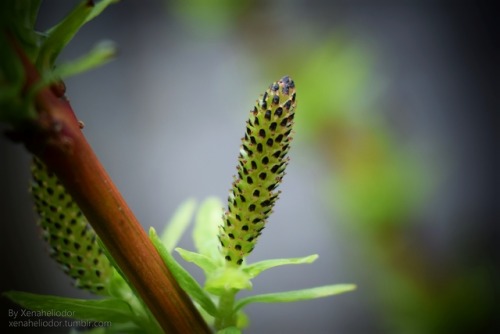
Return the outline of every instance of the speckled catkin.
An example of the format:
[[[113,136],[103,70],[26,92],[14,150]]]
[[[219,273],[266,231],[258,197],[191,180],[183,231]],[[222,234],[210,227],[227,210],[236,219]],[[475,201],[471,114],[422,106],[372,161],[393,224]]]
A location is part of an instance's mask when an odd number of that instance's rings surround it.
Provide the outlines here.
[[[112,272],[111,264],[104,254],[98,243],[96,234],[77,205],[66,191],[55,175],[49,172],[44,164],[39,160],[35,158],[32,165],[32,173],[33,179],[30,189],[35,201],[35,207],[40,217],[40,225],[43,231],[43,238],[49,243],[51,256],[61,265],[64,272],[75,279],[75,285],[80,288],[85,289],[97,294],[105,294]]]
[[[237,172],[229,194],[227,211],[223,215],[223,226],[220,227],[219,236],[223,254],[228,264],[233,265],[241,265],[244,258],[253,250],[256,240],[260,235],[279,195],[279,191],[274,191],[284,176],[284,172],[289,160],[287,156],[292,138],[292,130],[296,101],[295,85],[291,78],[285,76],[280,80],[271,84],[255,105],[246,124],[246,131],[242,143],[238,160]]]

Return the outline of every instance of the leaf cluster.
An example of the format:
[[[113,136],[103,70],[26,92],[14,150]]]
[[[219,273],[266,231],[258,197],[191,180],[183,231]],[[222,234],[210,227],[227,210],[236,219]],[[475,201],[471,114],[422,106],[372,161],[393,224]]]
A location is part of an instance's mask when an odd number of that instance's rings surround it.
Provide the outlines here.
[[[116,52],[113,44],[109,42],[103,42],[99,43],[85,55],[72,61],[56,66],[56,61],[60,53],[74,37],[81,27],[102,13],[105,8],[119,0],[103,0],[96,2],[85,0],[81,2],[66,16],[52,27],[42,32],[35,29],[36,21],[41,0],[2,0],[0,4],[0,121],[16,125],[35,117],[34,97],[40,88],[50,85],[61,97],[64,93],[63,79],[89,70],[104,64],[113,58]],[[41,78],[37,84],[32,87],[25,87],[26,76],[21,57],[26,57],[36,68]]]
[[[312,263],[317,259],[319,255],[312,255],[299,258],[273,259],[261,261],[251,264],[244,262],[240,267],[227,266],[220,250],[217,236],[219,226],[222,222],[221,211],[222,203],[216,198],[208,198],[201,205],[196,216],[193,232],[193,240],[197,253],[174,246],[187,228],[195,209],[195,202],[191,200],[187,201],[180,207],[163,233],[159,237],[153,228],[150,229],[150,238],[174,276],[181,286],[199,306],[206,316],[206,320],[220,330],[232,328],[237,332],[248,324],[247,316],[241,311],[248,305],[254,303],[275,303],[290,302],[320,298],[355,290],[355,284],[338,284],[298,290],[256,295],[243,298],[230,303],[224,302],[231,299],[241,290],[253,288],[251,280],[265,271],[279,266]],[[170,251],[175,250],[185,261],[193,263],[202,269],[206,278],[204,286],[200,285],[176,260]]]

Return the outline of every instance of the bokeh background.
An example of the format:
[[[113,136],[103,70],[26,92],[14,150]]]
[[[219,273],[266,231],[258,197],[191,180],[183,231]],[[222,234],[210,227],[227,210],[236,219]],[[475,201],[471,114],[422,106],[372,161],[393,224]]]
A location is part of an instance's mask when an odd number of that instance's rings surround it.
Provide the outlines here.
[[[145,228],[153,226],[160,231],[178,205],[191,196],[199,201],[214,195],[225,201],[235,169],[240,139],[248,113],[256,99],[271,82],[288,73],[297,85],[296,135],[290,155],[292,160],[281,188],[283,194],[250,260],[321,254],[313,265],[273,269],[255,280],[253,293],[289,290],[334,283],[357,283],[357,291],[330,298],[291,304],[253,305],[246,309],[252,323],[247,333],[494,333],[499,329],[498,204],[495,159],[497,152],[494,93],[498,93],[495,23],[491,10],[472,2],[449,5],[442,1],[427,2],[411,1],[229,1],[160,1],[121,1],[83,28],[61,56],[60,61],[75,59],[105,37],[119,45],[119,57],[104,67],[67,80],[67,94],[79,118],[84,121],[87,138]],[[1,291],[14,290],[87,298],[87,294],[72,287],[69,280],[49,257],[37,226],[28,191],[30,155],[20,146],[0,138]],[[47,29],[72,9],[76,1],[51,0],[43,3],[38,28]],[[2,332],[8,331],[8,308],[16,308],[2,297]],[[192,249],[190,235],[182,239],[181,247]],[[188,269],[202,281],[201,272],[189,265]],[[69,330],[51,328],[45,332],[57,333]]]

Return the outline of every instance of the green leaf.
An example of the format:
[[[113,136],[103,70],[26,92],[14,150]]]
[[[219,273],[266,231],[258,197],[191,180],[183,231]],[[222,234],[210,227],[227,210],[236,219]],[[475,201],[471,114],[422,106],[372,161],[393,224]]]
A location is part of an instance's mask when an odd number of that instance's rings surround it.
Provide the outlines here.
[[[164,230],[161,235],[161,240],[166,249],[170,252],[174,249],[180,239],[187,228],[194,213],[196,206],[196,201],[191,198],[182,203],[177,209]]]
[[[217,262],[223,262],[222,256],[219,250],[218,234],[219,232],[219,225],[222,225],[222,212],[223,204],[217,197],[208,197],[201,205],[198,211],[193,232],[193,237],[196,250],[201,254],[210,258]]]
[[[232,267],[224,266],[206,278],[205,289],[211,293],[220,296],[227,293],[227,291],[248,289],[249,290],[252,288],[251,277],[245,272],[238,267]]]
[[[91,12],[87,17],[85,23],[89,22],[90,21],[99,15],[111,4],[119,2],[121,0],[103,0],[96,3]]]
[[[110,321],[114,323],[125,323],[135,320],[135,316],[130,307],[126,302],[118,299],[114,299],[86,300],[69,298],[47,295],[41,295],[18,291],[9,291],[2,294],[23,307],[34,311],[59,312],[70,315],[68,317],[81,320],[98,321]]]
[[[52,72],[53,77],[67,78],[90,70],[103,65],[113,59],[116,55],[116,47],[114,43],[110,41],[102,41],[97,44],[89,53],[73,61],[62,64],[56,67]]]
[[[119,271],[113,266],[113,275],[110,280],[109,285],[108,291],[110,296],[124,300],[127,300],[131,296],[135,296],[133,291],[129,284]]]
[[[58,24],[47,31],[48,36],[41,48],[39,58],[37,62],[39,69],[50,69],[54,63],[55,60],[61,51],[71,40],[83,25],[101,14],[110,4],[118,2],[118,0],[104,0],[100,1],[96,4],[90,0],[83,0],[79,5]],[[102,60],[99,65],[103,63]]]
[[[151,227],[149,233],[150,238],[163,260],[179,284],[191,297],[195,301],[211,315],[216,317],[217,311],[215,305],[199,284],[175,259],[172,255],[165,247],[156,233],[155,229]]]
[[[195,303],[195,305],[197,309],[200,313],[202,317],[207,324],[210,327],[214,325],[214,316],[210,315],[206,310],[202,308],[199,304]]]
[[[250,323],[250,321],[248,317],[244,312],[240,311],[236,314],[237,319],[236,320],[236,327],[242,329],[248,327]]]
[[[181,256],[185,261],[190,262],[195,264],[199,267],[208,275],[213,272],[217,270],[217,264],[210,258],[204,255],[186,250],[179,247],[175,249]]]
[[[357,287],[353,284],[337,284],[335,285],[331,285],[306,289],[291,291],[258,295],[243,298],[237,301],[235,305],[235,311],[241,309],[251,303],[273,303],[292,302],[326,297],[351,291]]]
[[[50,70],[53,65],[55,60],[64,47],[67,45],[87,20],[87,18],[92,11],[94,6],[93,2],[89,0],[84,0],[70,13],[59,23],[55,26],[47,31],[48,36],[45,40],[40,49],[39,56],[37,60],[37,63],[39,70]]]
[[[279,266],[294,264],[308,264],[314,262],[318,258],[318,254],[314,254],[309,256],[298,258],[278,259],[266,260],[254,263],[243,268],[241,268],[253,278],[257,276],[262,272],[268,269]]]

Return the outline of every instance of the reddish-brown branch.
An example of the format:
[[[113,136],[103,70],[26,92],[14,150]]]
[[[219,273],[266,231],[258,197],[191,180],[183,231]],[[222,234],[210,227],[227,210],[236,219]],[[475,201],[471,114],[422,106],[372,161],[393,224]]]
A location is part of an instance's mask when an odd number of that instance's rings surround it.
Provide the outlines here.
[[[49,88],[44,88],[36,96],[37,118],[24,129],[21,137],[30,151],[37,155],[58,177],[76,201],[103,242],[122,270],[156,318],[165,332],[172,333],[210,333],[209,329],[187,295],[179,286],[165,265],[143,229],[85,139],[71,107],[67,101],[56,96]],[[13,46],[17,51],[22,62],[26,73],[26,89],[31,88],[40,79],[37,70],[13,40]]]

